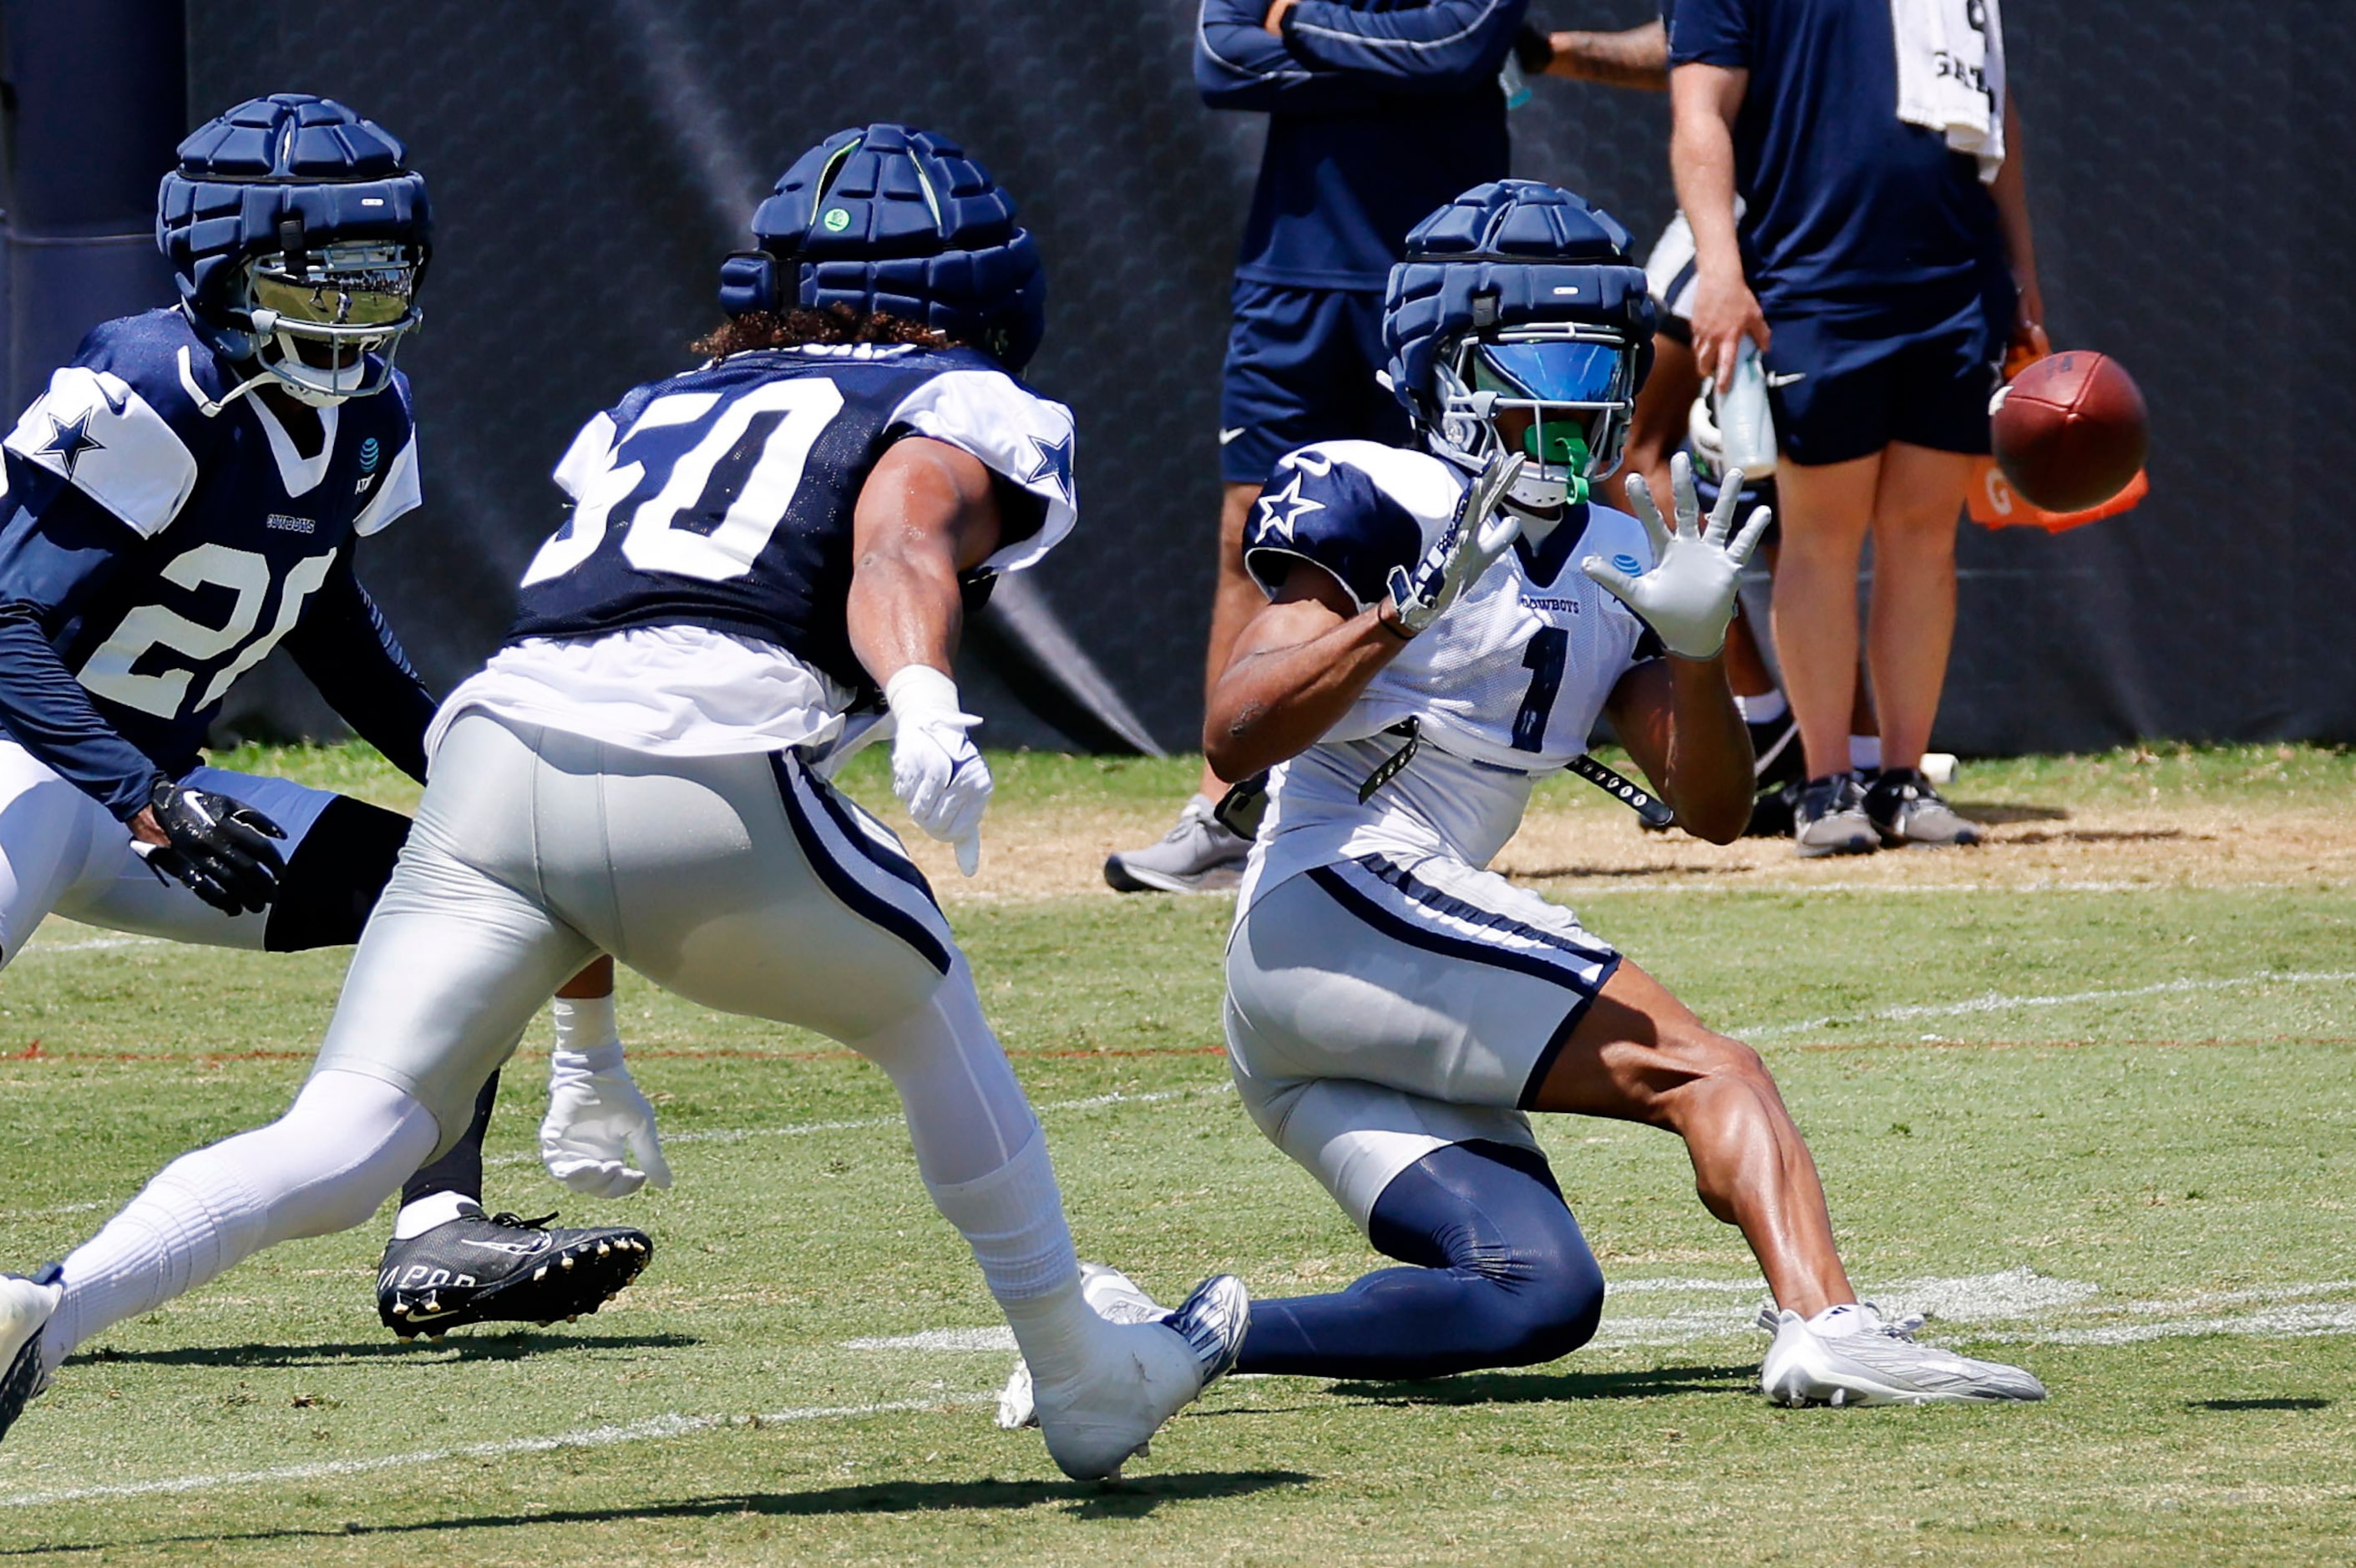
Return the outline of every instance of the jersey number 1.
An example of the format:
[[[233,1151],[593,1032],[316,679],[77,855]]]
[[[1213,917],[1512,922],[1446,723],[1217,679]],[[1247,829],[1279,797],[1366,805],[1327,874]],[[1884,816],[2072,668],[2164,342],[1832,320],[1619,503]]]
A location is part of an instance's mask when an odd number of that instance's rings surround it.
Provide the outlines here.
[[[843,407],[842,393],[830,379],[809,378],[766,382],[723,403],[716,393],[671,393],[651,401],[581,490],[570,525],[541,548],[522,580],[525,587],[568,573],[593,555],[606,534],[611,512],[640,492],[651,468],[668,463],[659,488],[632,511],[620,546],[625,559],[637,570],[721,581],[746,575],[787,513],[818,437]],[[712,415],[719,411],[701,437],[673,457],[661,455],[680,429]],[[725,509],[716,519],[709,514],[724,502]]]
[[[1533,752],[1541,752],[1554,704],[1565,672],[1569,631],[1549,625],[1537,632],[1526,645],[1523,665],[1533,672],[1531,681],[1513,725],[1511,743],[1514,749]]]

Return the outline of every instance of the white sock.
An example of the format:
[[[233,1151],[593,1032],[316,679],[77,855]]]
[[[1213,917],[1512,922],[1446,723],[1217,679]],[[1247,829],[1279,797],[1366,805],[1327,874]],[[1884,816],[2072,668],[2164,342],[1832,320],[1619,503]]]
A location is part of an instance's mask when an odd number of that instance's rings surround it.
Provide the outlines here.
[[[441,1225],[469,1214],[479,1216],[486,1212],[477,1200],[455,1191],[443,1191],[431,1194],[402,1206],[396,1217],[392,1236],[393,1241],[406,1241]]]
[[[1036,1381],[1052,1385],[1091,1375],[1113,1350],[1114,1328],[1087,1306],[1079,1287],[1079,1272],[1042,1133],[1003,1167],[977,1180],[951,1185],[927,1185],[937,1209],[964,1234]]]
[[[1783,717],[1788,711],[1788,700],[1779,688],[1772,688],[1765,693],[1749,697],[1736,695],[1734,701],[1739,712],[1746,723],[1754,724],[1768,722]]]
[[[52,1370],[90,1336],[197,1288],[253,1253],[284,1241],[359,1225],[431,1153],[437,1136],[434,1119],[422,1104],[390,1083],[355,1072],[331,1071],[314,1074],[281,1120],[181,1157],[166,1168],[96,1235],[64,1259],[64,1299],[44,1335],[44,1365]]]
[[[601,997],[573,998],[556,997],[552,1003],[558,1049],[586,1052],[601,1046],[620,1044],[613,996],[609,993]]]
[[[1852,734],[1848,740],[1850,767],[1854,770],[1879,769],[1882,763],[1882,750],[1879,735],[1863,735]]]
[[[1035,1131],[1027,1144],[1001,1167],[973,1180],[951,1184],[926,1183],[937,1208],[966,1239],[995,1298],[1012,1314],[1019,1303],[1052,1295],[1067,1283],[1076,1291],[1078,1266],[1043,1134]]]

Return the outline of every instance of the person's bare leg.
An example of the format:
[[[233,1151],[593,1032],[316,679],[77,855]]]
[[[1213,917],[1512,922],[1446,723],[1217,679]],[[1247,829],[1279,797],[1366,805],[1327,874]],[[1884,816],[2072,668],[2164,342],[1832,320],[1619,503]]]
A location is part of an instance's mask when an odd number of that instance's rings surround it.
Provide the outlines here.
[[[554,993],[558,999],[575,1000],[611,997],[615,988],[615,962],[609,955],[599,955]]]
[[[1776,477],[1783,520],[1781,547],[1773,583],[1772,628],[1785,690],[1801,733],[1811,779],[1847,772],[1849,726],[1859,651],[1856,593],[1861,549],[1872,515],[1882,454],[1876,455],[1822,466],[1780,462]]]
[[[1830,1306],[1857,1300],[1837,1254],[1826,1204],[1812,1156],[1756,1051],[1707,1028],[1658,982],[1624,958],[1553,1062],[1531,1108],[1634,1121],[1673,1131],[1686,1141],[1702,1202],[1715,1217],[1741,1230],[1780,1307],[1811,1317]]]
[[[1691,406],[1699,389],[1700,377],[1691,347],[1657,333],[1654,339],[1655,363],[1636,400],[1622,467],[1605,481],[1599,497],[1618,509],[1628,510],[1624,486],[1629,475],[1641,473],[1656,501],[1669,496],[1669,460],[1687,436]]]
[[[1915,769],[1930,739],[1950,654],[1956,610],[1954,549],[1959,519],[1975,458],[1894,442],[1885,450],[1872,507],[1875,571],[1871,592],[1866,649],[1878,708],[1883,766]]]
[[[1217,573],[1205,665],[1205,699],[1224,671],[1236,637],[1267,599],[1245,570],[1242,558],[1244,538],[1251,507],[1261,492],[1261,485],[1230,482],[1224,486],[1218,542]],[[1206,762],[1201,774],[1199,792],[1216,803],[1231,782],[1220,779]]]

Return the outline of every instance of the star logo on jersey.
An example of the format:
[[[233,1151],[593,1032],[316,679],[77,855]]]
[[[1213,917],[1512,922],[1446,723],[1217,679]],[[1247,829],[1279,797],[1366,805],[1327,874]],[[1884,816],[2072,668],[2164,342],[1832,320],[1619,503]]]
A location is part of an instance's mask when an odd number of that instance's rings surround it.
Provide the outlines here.
[[[1052,484],[1063,500],[1068,505],[1073,496],[1072,475],[1074,436],[1068,432],[1053,444],[1035,434],[1028,438],[1033,452],[1033,466],[1021,476],[1023,484],[1032,485],[1044,481]]]
[[[1284,489],[1261,496],[1258,502],[1260,511],[1260,529],[1264,539],[1280,539],[1288,543],[1293,542],[1295,527],[1302,517],[1312,511],[1324,509],[1325,504],[1300,494],[1303,475],[1296,471]]]
[[[50,440],[36,450],[37,454],[55,455],[61,460],[68,477],[72,475],[81,456],[91,451],[104,450],[104,444],[89,434],[89,427],[94,411],[86,411],[72,421],[60,421],[54,413],[47,416],[52,428]]]

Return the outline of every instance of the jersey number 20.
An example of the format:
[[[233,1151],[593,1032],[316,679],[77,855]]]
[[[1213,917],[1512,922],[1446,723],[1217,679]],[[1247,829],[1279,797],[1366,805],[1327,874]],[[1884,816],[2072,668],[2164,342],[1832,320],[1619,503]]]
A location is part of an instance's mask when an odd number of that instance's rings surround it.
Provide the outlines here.
[[[639,496],[621,539],[621,554],[637,570],[721,581],[748,574],[793,502],[816,440],[844,405],[841,391],[824,377],[767,381],[729,400],[715,392],[673,392],[652,400],[582,486],[570,524],[541,548],[521,581],[524,588],[570,572],[591,557],[606,536],[615,510]],[[712,416],[708,428],[680,451],[685,430]],[[726,509],[715,519],[711,513],[724,501]]]

